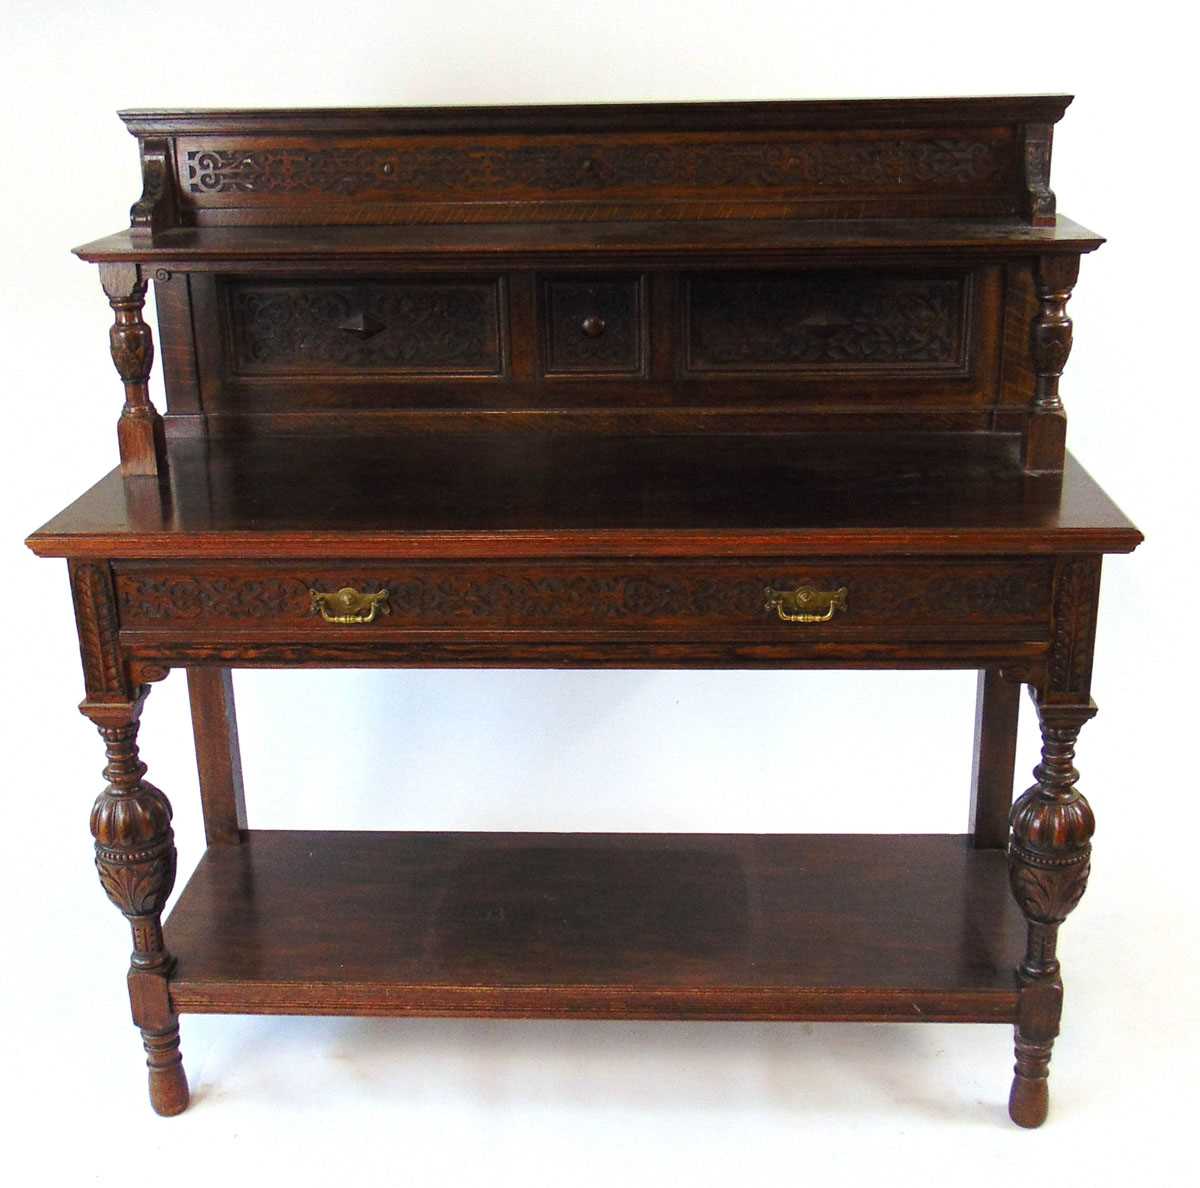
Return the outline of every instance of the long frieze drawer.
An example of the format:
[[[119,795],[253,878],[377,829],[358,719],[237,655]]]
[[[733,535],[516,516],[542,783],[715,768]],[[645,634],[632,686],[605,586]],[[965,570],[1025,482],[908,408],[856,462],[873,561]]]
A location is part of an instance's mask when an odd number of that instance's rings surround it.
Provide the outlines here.
[[[686,632],[698,629],[748,634],[796,631],[833,632],[854,628],[966,627],[1025,628],[1049,623],[1053,562],[1037,559],[998,562],[897,560],[885,563],[844,560],[767,561],[757,562],[676,561],[669,564],[578,562],[556,564],[460,562],[363,565],[321,569],[282,564],[253,567],[117,565],[116,592],[123,630],[226,630],[300,633],[471,630]]]
[[[877,377],[930,373],[950,377],[968,374],[973,286],[970,272],[909,273],[868,270],[825,270],[821,271],[692,274],[683,278],[684,372],[692,375],[741,374],[853,375],[861,372]]]
[[[232,280],[223,283],[223,296],[231,371],[239,376],[379,374],[500,376],[505,372],[505,308],[502,278],[464,279],[352,280],[348,281]]]

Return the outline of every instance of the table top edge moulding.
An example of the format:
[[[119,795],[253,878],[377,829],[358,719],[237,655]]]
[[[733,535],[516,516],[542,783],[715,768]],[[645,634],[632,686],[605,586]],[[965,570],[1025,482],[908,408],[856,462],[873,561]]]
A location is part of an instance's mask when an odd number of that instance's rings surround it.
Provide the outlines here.
[[[187,1108],[178,1024],[181,1013],[1001,1022],[1016,1029],[1009,1115],[1022,1127],[1042,1124],[1062,997],[1056,933],[1087,887],[1094,819],[1073,765],[1075,736],[1097,710],[1091,696],[1102,556],[1135,550],[1142,535],[1069,452],[1060,383],[1072,344],[1067,304],[1083,257],[1104,239],[1058,214],[1050,180],[1053,133],[1070,96],[388,109],[130,110],[119,114],[139,143],[143,188],[126,229],[74,250],[96,266],[113,315],[109,348],[126,397],[117,424],[120,465],[26,540],[38,556],[67,558],[84,678],[83,712],[99,728],[109,761],[91,819],[101,886],[132,926],[129,990],[158,1114]],[[231,674],[234,667],[972,668],[979,672],[970,813],[965,834],[795,836],[274,831],[248,827]],[[187,676],[208,850],[165,920],[177,870],[170,804],[138,758],[138,720],[151,687],[179,667]],[[1032,787],[1013,800],[1020,688],[1029,688],[1044,742]],[[155,338],[142,313],[153,283],[166,408],[150,400]]]

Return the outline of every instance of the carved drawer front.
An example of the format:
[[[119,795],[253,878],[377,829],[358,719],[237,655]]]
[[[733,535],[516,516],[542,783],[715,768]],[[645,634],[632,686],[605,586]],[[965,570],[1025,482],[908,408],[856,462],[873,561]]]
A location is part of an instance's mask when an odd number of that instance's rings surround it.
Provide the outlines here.
[[[570,375],[643,375],[645,371],[646,340],[644,278],[638,276],[593,278],[565,277],[544,277],[540,284],[543,374],[551,376]]]
[[[132,562],[116,566],[116,591],[122,630],[302,637],[497,630],[565,635],[621,632],[755,638],[793,632],[854,635],[864,629],[883,635],[890,632],[987,629],[1021,638],[1041,637],[1048,631],[1052,578],[1051,561],[900,560],[884,563],[851,559],[784,561],[767,558],[760,561],[575,562],[524,562],[354,563],[335,568],[283,563],[247,567],[234,564],[179,567]]]
[[[497,376],[505,373],[505,315],[502,279],[441,279],[320,281],[231,280],[223,285],[230,371],[239,376],[380,374]]]
[[[825,271],[693,274],[683,277],[683,371],[692,375],[743,374],[888,377],[929,373],[942,378],[969,375],[973,278],[969,272],[890,272],[846,269]]]

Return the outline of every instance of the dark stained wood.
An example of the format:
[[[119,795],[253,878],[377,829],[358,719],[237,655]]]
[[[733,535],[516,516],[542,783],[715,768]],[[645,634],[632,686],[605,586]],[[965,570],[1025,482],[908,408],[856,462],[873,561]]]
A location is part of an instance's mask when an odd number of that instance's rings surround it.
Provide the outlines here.
[[[953,122],[972,124],[1058,122],[1074,96],[1048,95],[935,98],[874,98],[850,100],[675,102],[627,104],[512,105],[380,108],[376,107],[268,109],[126,109],[117,113],[133,135],[145,136],[217,131],[245,133],[307,133],[318,126],[334,132],[392,134],[427,132],[458,133],[527,131],[560,134],[608,129],[616,125],[634,130],[774,129],[795,127],[799,122],[810,128],[861,128],[864,124],[882,128],[940,126]]]
[[[1050,176],[1053,132],[1067,96],[1010,98],[509,108],[123,112],[139,143],[143,187],[126,230],[76,250],[99,268],[115,317],[110,346],[127,395],[118,433],[122,465],[28,539],[36,554],[68,558],[88,714],[104,738],[109,763],[91,821],[102,886],[133,928],[129,999],[146,1050],[152,1107],[171,1115],[189,1103],[179,1046],[179,1011],[639,1018],[1005,1021],[1016,1028],[1010,1116],[1024,1127],[1046,1119],[1048,1067],[1063,1008],[1056,933],[1087,887],[1093,816],[1075,781],[1074,740],[1088,718],[1102,555],[1134,550],[1142,536],[1065,449],[1066,415],[1058,385],[1072,344],[1067,305],[1083,256],[1104,241],[1059,214]],[[718,668],[971,668],[980,670],[971,831],[966,837],[276,833],[247,831],[230,667],[499,666]],[[187,668],[208,850],[163,930],[176,864],[170,805],[137,756],[137,725],[146,693],[174,667]],[[1011,804],[1019,686],[1036,700],[1044,745],[1032,787]],[[155,280],[167,405],[161,419],[147,395],[154,345],[141,306]]]
[[[242,769],[231,671],[226,668],[188,668],[187,677],[207,844],[240,844],[247,827]]]
[[[1023,216],[1035,225],[1053,220],[1055,207],[1049,184],[1052,124],[1060,118],[1070,98],[1045,96],[954,101],[922,100],[844,103],[661,104],[625,106],[293,112],[127,112],[122,116],[140,141],[145,192],[130,214],[135,239],[152,238],[176,222],[193,224],[534,221],[549,218],[580,220],[783,218],[825,216]]]
[[[241,848],[211,847],[168,920],[165,932],[178,964],[169,989],[180,1011],[299,1013],[709,1018],[822,1018],[1013,1021],[1019,996],[1011,971],[1021,946],[1021,918],[1009,895],[1003,855],[973,850],[964,836],[760,836],[476,833],[323,833],[252,831]]]
[[[145,243],[124,230],[75,248],[75,253],[88,262],[133,261],[200,272],[245,267],[260,272],[291,268],[346,270],[386,263],[407,269],[454,266],[476,269],[501,261],[528,266],[576,266],[608,260],[616,267],[686,264],[702,267],[732,263],[741,266],[818,258],[826,262],[944,259],[953,253],[1005,257],[1058,252],[1077,254],[1098,249],[1104,238],[1060,215],[1053,226],[1035,227],[1014,221],[978,220],[867,219],[771,221],[558,223],[464,225],[175,228]]]
[[[148,385],[154,354],[152,332],[142,317],[147,283],[138,267],[127,263],[101,264],[101,283],[116,317],[109,336],[112,359],[125,388],[125,402],[117,425],[122,474],[128,476],[155,476],[165,473],[166,463],[164,428],[161,417],[150,399]]]
[[[1002,849],[1007,846],[1009,834],[1009,814],[1012,803],[1019,707],[1021,691],[1020,684],[1005,677],[999,668],[987,668],[978,673],[972,784],[971,813],[968,827],[976,847],[983,849]]]
[[[1046,554],[1064,551],[1130,551],[1142,540],[1140,534],[1072,458],[1060,484],[1030,483],[1021,472],[1015,440],[986,435],[890,435],[595,437],[525,432],[486,435],[419,433],[376,439],[318,436],[173,444],[171,498],[131,499],[138,488],[109,475],[27,541],[39,555],[126,558],[312,558],[647,556],[841,556],[877,554]]]

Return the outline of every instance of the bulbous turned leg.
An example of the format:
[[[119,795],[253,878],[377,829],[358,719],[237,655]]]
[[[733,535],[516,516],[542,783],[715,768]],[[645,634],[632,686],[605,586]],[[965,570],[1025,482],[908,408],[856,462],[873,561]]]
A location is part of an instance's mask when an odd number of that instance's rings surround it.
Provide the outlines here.
[[[180,1055],[178,1020],[170,1005],[167,987],[173,961],[163,942],[160,914],[174,885],[176,865],[170,805],[163,793],[143,779],[146,769],[139,758],[136,740],[142,698],[132,703],[85,703],[81,708],[96,724],[106,744],[108,761],[104,774],[109,783],[96,800],[91,816],[98,874],[105,893],[130,922],[133,944],[128,981],[134,1022],[140,1027],[148,1060],[150,1101],[158,1114],[178,1114],[188,1105],[189,1093]]]
[[[1009,869],[1011,889],[1027,921],[1027,949],[1017,972],[1022,988],[1015,1037],[1016,1062],[1009,1104],[1010,1118],[1020,1126],[1038,1127],[1048,1113],[1048,1073],[1053,1043],[1058,1033],[1062,1000],[1062,985],[1056,951],[1057,929],[1081,899],[1088,880],[1094,819],[1090,806],[1075,786],[1079,775],[1073,765],[1075,740],[1083,723],[1095,714],[1095,704],[1058,706],[1038,704],[1043,739],[1042,762],[1035,770],[1036,783],[1015,802],[1010,819]]]

